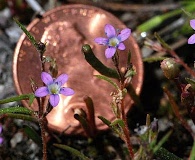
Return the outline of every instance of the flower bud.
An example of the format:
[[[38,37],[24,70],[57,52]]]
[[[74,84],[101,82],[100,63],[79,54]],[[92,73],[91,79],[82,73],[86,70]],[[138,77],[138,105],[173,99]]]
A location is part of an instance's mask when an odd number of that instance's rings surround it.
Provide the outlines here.
[[[168,58],[164,59],[161,63],[161,66],[160,66],[166,78],[171,79],[177,78],[179,74],[180,70],[179,71],[179,66],[176,62],[174,58]]]
[[[195,98],[194,100],[194,94],[190,91],[191,85],[189,84],[187,85],[186,85],[181,94],[181,100],[182,104],[188,108],[188,110],[192,110],[190,109],[193,105],[194,107],[194,102]]]
[[[45,52],[46,48],[46,43],[44,43],[40,41],[36,44],[36,46],[37,50],[42,54]]]

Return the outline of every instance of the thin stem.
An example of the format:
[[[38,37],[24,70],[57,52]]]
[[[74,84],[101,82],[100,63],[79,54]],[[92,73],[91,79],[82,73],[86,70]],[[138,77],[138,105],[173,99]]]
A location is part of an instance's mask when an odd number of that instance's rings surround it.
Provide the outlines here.
[[[171,105],[174,112],[174,113],[185,129],[188,130],[192,137],[194,138],[194,134],[191,128],[185,120],[181,115],[179,112],[178,107],[173,97],[170,92],[167,88],[164,88],[164,91],[168,97]]]
[[[189,74],[195,78],[195,72],[189,67],[188,66],[185,62],[184,64],[184,61],[177,55],[175,51],[171,50],[168,50],[168,51],[177,61],[179,63],[184,67]]]
[[[127,120],[125,112],[124,103],[124,97],[121,101],[121,116],[123,117],[121,117],[124,122],[124,127],[122,127],[124,135],[124,140],[126,144],[131,158],[133,159],[134,155],[133,149],[130,141],[130,132],[129,132]],[[124,87],[124,77],[121,73],[119,67],[119,57],[118,52],[116,52],[112,59],[115,67],[117,71],[119,76],[120,86],[120,90],[123,91]]]
[[[39,125],[41,130],[41,134],[43,149],[42,148],[43,155],[43,160],[47,160],[47,142],[45,132],[46,132],[45,127],[45,123],[46,119],[44,117],[39,119]]]
[[[127,119],[124,109],[124,99],[122,99],[121,102],[121,107],[122,119],[124,122],[124,127],[122,128],[124,133],[125,141],[126,144],[131,157],[133,160],[134,154],[133,150],[130,140],[130,133],[128,127]],[[123,89],[123,85],[121,85],[121,89]]]
[[[116,52],[112,58],[113,62],[119,76],[119,80],[123,82],[123,80],[124,82],[123,77],[120,71],[119,66],[119,59],[118,52]]]

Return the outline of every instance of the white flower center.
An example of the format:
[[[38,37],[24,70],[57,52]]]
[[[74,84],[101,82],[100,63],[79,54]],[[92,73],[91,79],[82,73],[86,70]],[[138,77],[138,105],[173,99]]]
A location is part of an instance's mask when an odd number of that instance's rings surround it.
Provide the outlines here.
[[[53,94],[59,94],[60,86],[56,83],[54,83],[48,86],[48,88],[50,93]]]
[[[114,38],[110,38],[109,41],[109,46],[115,47],[121,42],[116,38],[118,37],[112,37]]]

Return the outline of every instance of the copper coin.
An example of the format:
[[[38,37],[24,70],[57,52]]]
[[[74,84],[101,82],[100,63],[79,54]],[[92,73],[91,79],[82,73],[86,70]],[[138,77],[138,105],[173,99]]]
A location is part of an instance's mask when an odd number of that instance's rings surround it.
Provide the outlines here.
[[[126,27],[121,21],[111,14],[99,8],[85,5],[65,5],[67,6],[62,6],[49,11],[44,14],[42,19],[34,19],[27,28],[37,40],[41,40],[43,42],[47,42],[47,46],[45,54],[46,56],[50,56],[56,59],[59,71],[58,70],[59,75],[65,73],[70,76],[66,85],[75,90],[75,95],[66,97],[62,95],[59,105],[52,110],[47,116],[49,128],[55,131],[61,132],[68,128],[65,134],[80,134],[84,132],[78,121],[74,119],[73,115],[76,108],[83,108],[86,112],[86,107],[83,98],[85,95],[90,96],[93,100],[95,108],[95,117],[97,129],[102,130],[108,127],[96,117],[100,115],[110,120],[115,120],[114,115],[111,109],[110,104],[112,100],[110,93],[114,91],[114,87],[102,80],[97,79],[93,74],[99,74],[85,60],[81,50],[83,44],[89,44],[98,58],[106,65],[114,68],[113,63],[111,59],[106,59],[104,54],[106,47],[95,44],[94,39],[97,37],[101,37],[105,36],[104,29],[105,24],[111,24],[116,28],[122,29]],[[33,79],[40,86],[42,86],[40,75],[41,73],[39,56],[37,52],[26,36],[23,33],[16,47],[13,62],[13,72],[15,85],[18,93],[23,94],[31,93],[30,79]],[[139,94],[141,89],[143,77],[143,66],[139,48],[136,42],[132,36],[127,40],[125,42],[126,50],[120,52],[120,59],[121,67],[125,67],[127,59],[127,53],[129,49],[132,54],[132,62],[135,66],[138,74],[134,77],[132,82],[137,94]],[[132,101],[128,94],[125,100],[126,112],[131,108]],[[35,103],[30,107],[34,110],[38,110],[36,103]],[[28,103],[24,101],[24,106],[28,107]]]

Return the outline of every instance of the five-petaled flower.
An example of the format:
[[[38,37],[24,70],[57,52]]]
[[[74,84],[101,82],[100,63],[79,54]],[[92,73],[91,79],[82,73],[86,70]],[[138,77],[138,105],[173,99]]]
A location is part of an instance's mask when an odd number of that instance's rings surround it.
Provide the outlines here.
[[[195,42],[195,34],[193,34],[188,40],[188,44],[194,44]],[[190,25],[195,31],[195,19],[191,20],[190,21]]]
[[[47,95],[50,95],[49,101],[50,103],[53,107],[57,106],[60,100],[59,94],[62,94],[66,96],[69,96],[74,94],[74,92],[71,88],[63,87],[63,85],[67,82],[68,78],[68,75],[66,74],[62,74],[58,77],[56,79],[52,78],[52,77],[49,73],[45,72],[42,72],[41,74],[41,78],[44,83],[46,86],[41,87],[36,90],[35,92],[35,96],[38,97],[43,97]]]
[[[101,45],[105,45],[109,47],[105,50],[105,54],[106,58],[112,58],[116,52],[116,49],[123,50],[125,50],[125,46],[123,42],[124,41],[130,36],[131,32],[132,31],[128,28],[126,28],[122,30],[119,32],[117,32],[113,26],[109,24],[106,24],[104,30],[105,28],[105,34],[106,34],[108,38],[99,37],[94,40],[97,43]]]

